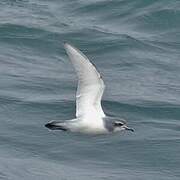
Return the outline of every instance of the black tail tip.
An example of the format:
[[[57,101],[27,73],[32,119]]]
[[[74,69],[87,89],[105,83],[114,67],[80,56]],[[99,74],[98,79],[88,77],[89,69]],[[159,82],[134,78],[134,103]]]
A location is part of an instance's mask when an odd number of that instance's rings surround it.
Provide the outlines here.
[[[48,123],[44,125],[46,126],[45,127],[49,129],[52,129],[54,125],[52,123]]]
[[[45,123],[45,127],[52,130],[61,130],[66,131],[67,129],[67,128],[63,126],[58,124],[58,126],[56,122],[50,122],[46,124]]]

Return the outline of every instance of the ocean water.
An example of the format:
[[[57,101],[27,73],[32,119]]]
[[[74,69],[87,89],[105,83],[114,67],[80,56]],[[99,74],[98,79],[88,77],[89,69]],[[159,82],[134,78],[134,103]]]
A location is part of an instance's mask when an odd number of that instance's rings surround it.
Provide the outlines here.
[[[0,179],[7,180],[87,180],[93,179],[112,180],[179,180],[180,176],[180,37],[180,1],[176,0],[89,0],[50,0],[0,0],[0,7],[0,134]],[[75,114],[75,97],[77,78],[63,47],[63,41],[68,41],[83,51],[96,66],[101,73],[106,85],[106,89],[103,98],[103,108],[108,115],[126,119],[129,125],[135,129],[135,133],[124,132],[108,136],[90,136],[73,134],[57,131],[49,131],[43,125],[51,120],[64,120],[73,118]]]

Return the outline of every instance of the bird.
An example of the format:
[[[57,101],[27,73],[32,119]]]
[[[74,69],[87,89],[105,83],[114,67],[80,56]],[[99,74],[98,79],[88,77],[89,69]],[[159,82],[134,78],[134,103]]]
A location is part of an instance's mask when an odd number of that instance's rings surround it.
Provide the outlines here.
[[[134,129],[128,127],[126,121],[120,118],[107,116],[104,112],[101,105],[101,101],[105,87],[104,82],[100,74],[97,70],[94,64],[90,62],[90,60],[78,49],[72,45],[68,43],[64,43],[64,47],[69,58],[71,62],[74,67],[76,74],[77,72],[78,83],[76,95],[76,118],[70,120],[56,121],[51,121],[44,125],[49,129],[56,130],[67,131],[77,133],[92,134],[96,135],[101,134],[108,134],[121,131],[123,130],[134,131]]]

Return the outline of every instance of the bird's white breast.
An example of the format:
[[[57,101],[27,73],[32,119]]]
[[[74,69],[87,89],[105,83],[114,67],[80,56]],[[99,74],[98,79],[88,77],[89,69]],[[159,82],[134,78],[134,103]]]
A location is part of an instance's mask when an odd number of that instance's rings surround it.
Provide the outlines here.
[[[101,117],[91,116],[87,116],[89,117],[83,117],[78,119],[76,123],[71,127],[71,131],[84,133],[89,134],[101,134],[108,133],[107,129],[104,127],[104,123],[102,119],[96,119]],[[91,118],[95,118],[93,120],[93,122]]]

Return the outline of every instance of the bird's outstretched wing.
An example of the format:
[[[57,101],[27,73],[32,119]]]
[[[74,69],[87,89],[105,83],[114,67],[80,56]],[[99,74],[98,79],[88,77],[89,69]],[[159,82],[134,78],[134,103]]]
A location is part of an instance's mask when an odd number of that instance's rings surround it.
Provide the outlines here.
[[[100,75],[93,64],[91,63],[85,55],[76,48],[71,45],[67,43],[64,44],[67,53],[77,73],[78,79],[78,86],[76,96],[76,117],[94,115],[102,117],[106,117],[102,109],[101,104],[101,100],[104,90],[105,86],[103,81]]]

